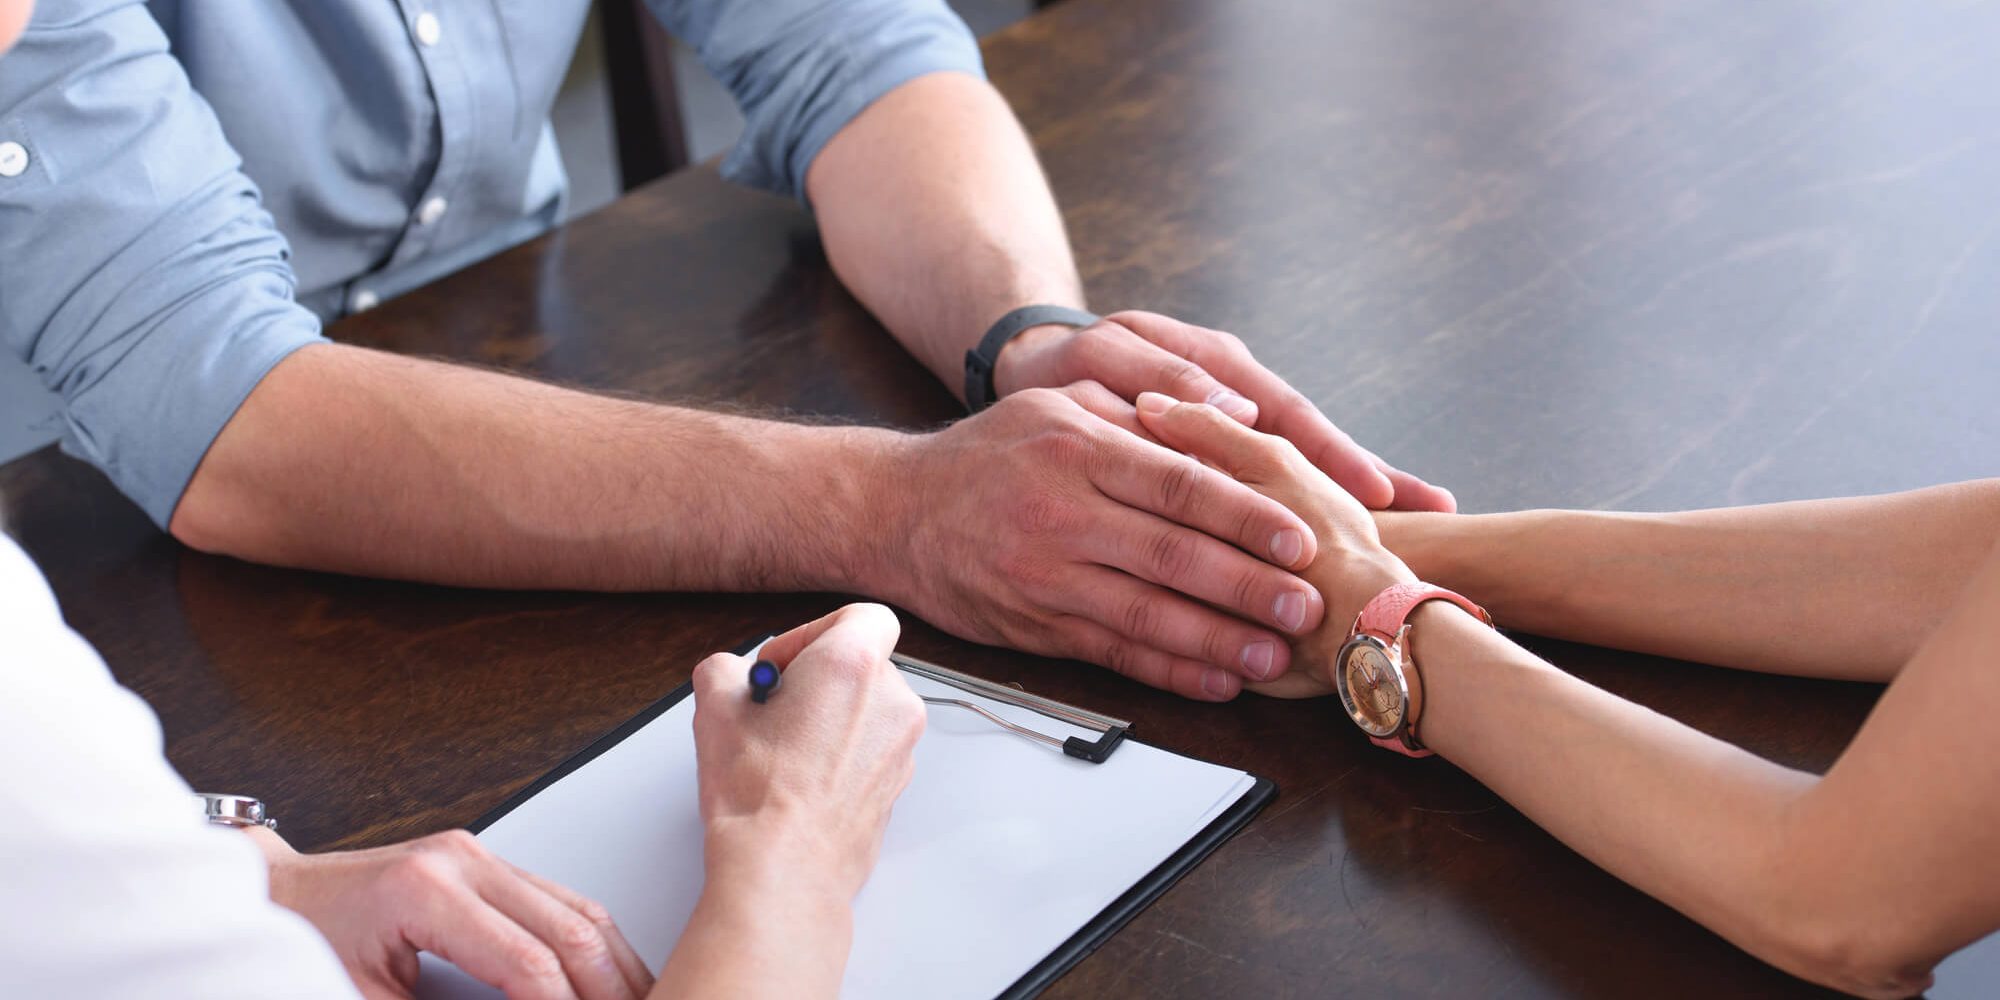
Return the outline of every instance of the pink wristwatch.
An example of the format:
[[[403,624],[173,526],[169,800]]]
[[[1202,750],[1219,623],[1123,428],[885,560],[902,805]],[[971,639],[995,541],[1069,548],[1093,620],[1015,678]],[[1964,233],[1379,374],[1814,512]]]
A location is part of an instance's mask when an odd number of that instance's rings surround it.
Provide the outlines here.
[[[1336,687],[1348,716],[1378,745],[1416,758],[1432,755],[1417,738],[1416,729],[1423,709],[1423,692],[1418,667],[1410,653],[1408,616],[1421,604],[1431,600],[1445,600],[1457,605],[1491,626],[1493,620],[1485,610],[1459,594],[1428,583],[1416,582],[1392,585],[1369,601],[1357,617],[1349,637],[1338,653],[1334,671]]]

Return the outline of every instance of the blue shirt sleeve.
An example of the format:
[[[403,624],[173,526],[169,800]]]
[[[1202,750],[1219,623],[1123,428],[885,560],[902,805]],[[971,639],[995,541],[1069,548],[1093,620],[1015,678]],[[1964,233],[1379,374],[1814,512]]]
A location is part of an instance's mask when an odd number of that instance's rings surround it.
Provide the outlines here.
[[[941,0],[648,0],[666,28],[694,46],[705,65],[730,91],[747,118],[744,134],[721,168],[729,179],[805,200],[805,177],[812,160],[837,131],[872,102],[904,82],[932,72],[954,71],[984,78],[977,43],[962,20]]]
[[[288,250],[209,108],[193,90],[157,23],[137,0],[43,0],[17,47],[0,60],[0,143],[17,143],[26,154],[25,170],[0,179],[0,344],[20,356],[63,400],[64,450],[97,465],[162,528],[211,442],[268,370],[293,350],[321,339],[317,319],[294,302]]]

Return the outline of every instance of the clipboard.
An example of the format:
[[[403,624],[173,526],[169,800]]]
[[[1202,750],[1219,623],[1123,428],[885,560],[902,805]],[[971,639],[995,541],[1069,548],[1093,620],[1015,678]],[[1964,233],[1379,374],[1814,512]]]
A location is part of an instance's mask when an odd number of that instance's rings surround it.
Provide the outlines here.
[[[1092,952],[1241,829],[1277,795],[1276,785],[1268,779],[1246,774],[1250,786],[1203,827],[995,996],[1011,1000],[1035,997]],[[910,675],[1093,733],[1096,739],[1046,732],[1035,726],[1012,723],[947,693],[925,699],[930,705],[952,705],[953,712],[968,709],[1016,737],[1036,743],[1052,754],[1103,766],[1123,747],[1143,744],[1131,739],[1129,722],[897,654],[891,660]],[[641,731],[686,699],[693,687],[685,683],[543,775],[467,827],[478,835],[563,780]],[[737,655],[750,655],[768,636],[737,647]],[[420,987],[418,996],[437,995]]]

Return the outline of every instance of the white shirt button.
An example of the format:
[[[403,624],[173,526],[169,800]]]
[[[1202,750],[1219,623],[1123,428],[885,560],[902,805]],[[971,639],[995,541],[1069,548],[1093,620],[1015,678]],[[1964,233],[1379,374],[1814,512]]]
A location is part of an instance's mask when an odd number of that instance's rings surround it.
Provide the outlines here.
[[[380,301],[378,294],[366,289],[357,289],[350,295],[349,302],[350,312],[357,313],[368,311],[378,305]]]
[[[437,223],[447,211],[448,203],[443,197],[435,196],[428,199],[421,204],[416,215],[416,221],[421,226],[428,227]]]
[[[418,15],[414,23],[417,40],[426,47],[435,46],[441,38],[441,24],[439,18],[432,12],[426,11]]]
[[[0,142],[0,177],[12,178],[21,175],[26,169],[30,159],[25,148],[16,141]]]

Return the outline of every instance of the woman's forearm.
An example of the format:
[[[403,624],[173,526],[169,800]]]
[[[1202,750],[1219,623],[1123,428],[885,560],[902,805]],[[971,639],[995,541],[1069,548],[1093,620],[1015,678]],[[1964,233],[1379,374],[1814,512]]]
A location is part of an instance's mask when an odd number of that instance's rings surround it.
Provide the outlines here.
[[[1870,913],[1828,906],[1823,888],[1840,876],[1797,861],[1799,807],[1819,782],[1814,776],[1781,767],[1556,670],[1452,606],[1435,603],[1419,610],[1412,621],[1426,704],[1419,731],[1425,743],[1494,790],[1533,821],[1610,873],[1667,903],[1764,960],[1822,984],[1878,996],[1907,996],[1924,988],[1929,966],[1890,955],[1843,953]]]
[[[852,940],[851,892],[814,877],[823,869],[810,859],[787,861],[759,850],[783,844],[777,836],[718,852],[711,837],[707,880],[695,911],[650,994],[659,1000],[704,1000],[708,998],[789,1000],[837,996]]]
[[[1469,516],[1387,513],[1377,516],[1384,540],[1419,576],[1467,594],[1488,607],[1502,624],[1537,634],[1718,664],[1783,673],[1884,680],[1914,653],[2000,534],[2000,479],[1962,483],[1890,495],[1663,514],[1545,511]]]
[[[1942,603],[1942,623],[1895,678],[1848,749],[1823,778],[1781,767],[1560,672],[1449,604],[1430,602],[1412,615],[1411,644],[1425,698],[1418,732],[1426,744],[1488,785],[1540,825],[1590,859],[1773,964],[1828,985],[1872,996],[1905,996],[1925,988],[1931,968],[1946,955],[2000,927],[2000,884],[1989,876],[2000,836],[2000,734],[1989,718],[2000,693],[2000,546],[1992,546],[1965,584]]]

